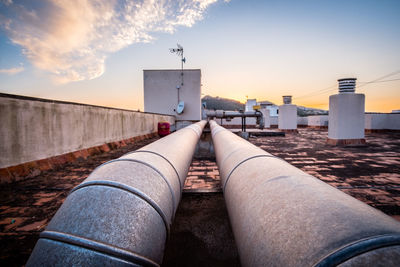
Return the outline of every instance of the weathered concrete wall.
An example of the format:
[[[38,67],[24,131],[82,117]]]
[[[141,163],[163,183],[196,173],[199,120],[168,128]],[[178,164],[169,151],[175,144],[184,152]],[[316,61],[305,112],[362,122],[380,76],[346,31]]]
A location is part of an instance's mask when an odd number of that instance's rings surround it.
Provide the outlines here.
[[[201,72],[198,68],[197,70],[183,70],[183,76],[181,74],[181,70],[144,70],[144,111],[173,115],[175,115],[177,120],[182,120],[197,121],[201,119]],[[179,93],[179,100],[185,103],[183,113],[179,115],[175,112],[178,102],[178,91],[177,86],[180,86]],[[181,85],[182,81],[182,76],[183,78],[183,85]]]
[[[157,123],[161,121],[167,121],[174,125],[174,117],[160,114],[153,114],[117,109],[72,103],[47,100],[0,94],[0,169],[28,162],[47,158],[116,141],[127,139],[137,136],[153,133],[157,131]]]

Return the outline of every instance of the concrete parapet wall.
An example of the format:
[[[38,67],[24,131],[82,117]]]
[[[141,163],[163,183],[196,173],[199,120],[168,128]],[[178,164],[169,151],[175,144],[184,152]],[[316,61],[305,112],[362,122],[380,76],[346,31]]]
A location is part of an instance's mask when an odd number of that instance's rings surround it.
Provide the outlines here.
[[[382,113],[380,114],[376,113],[378,114],[365,114],[365,129],[368,130],[381,130],[386,129],[387,119],[387,114]]]
[[[392,130],[399,131],[400,129],[400,113],[368,113],[366,114],[365,115],[365,127],[366,131],[370,132],[371,131],[379,131]]]
[[[0,94],[0,149],[1,153],[0,160],[0,169],[25,163],[49,158],[106,144],[123,140],[127,140],[133,137],[143,136],[157,132],[157,122],[166,121],[174,125],[175,120],[173,116],[140,112],[80,104],[11,95]]]
[[[315,116],[308,116],[308,127],[315,128],[323,128],[328,127],[328,115],[317,115]]]
[[[308,117],[299,117],[298,115],[297,120],[297,126],[300,127],[307,127],[308,125]]]
[[[400,113],[389,113],[387,119],[387,124],[386,129],[391,130],[400,130]]]

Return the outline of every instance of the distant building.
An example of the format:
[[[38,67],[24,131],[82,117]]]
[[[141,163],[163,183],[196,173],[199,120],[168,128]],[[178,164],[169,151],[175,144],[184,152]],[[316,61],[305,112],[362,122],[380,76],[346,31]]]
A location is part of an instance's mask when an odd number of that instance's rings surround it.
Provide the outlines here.
[[[249,111],[253,111],[253,106],[257,105],[257,103],[256,99],[247,99],[245,106],[245,110],[246,112]]]
[[[265,108],[269,110],[269,115],[272,116],[278,116],[278,113],[279,107],[273,103],[269,101],[261,101],[260,103],[259,101],[259,106],[260,104],[261,108]]]
[[[269,111],[270,116],[276,117],[278,114],[279,107],[273,103],[269,101],[265,100],[266,101],[257,102],[256,99],[248,99],[245,105],[245,111],[253,111],[253,106],[258,105],[260,105],[262,109],[268,109]]]

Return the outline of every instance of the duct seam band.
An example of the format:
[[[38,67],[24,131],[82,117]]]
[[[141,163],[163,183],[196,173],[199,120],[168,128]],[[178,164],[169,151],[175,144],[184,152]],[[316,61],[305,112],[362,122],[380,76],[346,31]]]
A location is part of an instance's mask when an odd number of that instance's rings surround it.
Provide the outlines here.
[[[85,182],[79,185],[72,190],[71,193],[83,188],[93,186],[100,186],[111,187],[126,191],[133,194],[137,196],[146,202],[151,206],[153,207],[155,211],[159,214],[163,221],[168,235],[169,237],[170,231],[170,226],[169,228],[170,223],[164,213],[158,205],[148,196],[144,193],[132,187],[126,185],[111,181],[88,181],[90,182]]]
[[[159,266],[158,264],[147,258],[126,250],[113,246],[104,243],[81,237],[70,234],[53,231],[45,231],[40,234],[40,238],[52,240],[57,242],[66,243],[71,245],[80,247],[94,251],[121,259],[132,263],[141,265],[146,266]]]
[[[212,134],[212,138],[213,138],[219,133],[224,131],[222,130],[226,129],[220,126],[221,127],[216,129],[218,130],[213,131]]]
[[[160,154],[156,152],[147,150],[136,150],[138,151],[133,151],[123,155],[122,157],[126,156],[130,154],[137,153],[141,152],[154,154],[162,158],[167,162],[168,162],[175,172],[177,176],[180,188],[180,191],[182,191],[182,188],[181,179],[175,167],[174,166],[167,158]]]
[[[152,169],[159,174],[166,183],[168,187],[171,194],[172,202],[173,205],[172,210],[172,214],[174,214],[176,207],[176,202],[175,195],[174,193],[171,185],[164,175],[156,168],[153,166],[143,161],[135,159],[131,159],[119,158],[118,159],[112,160],[104,163],[94,170],[91,174],[91,175],[102,166],[115,162],[124,161],[132,162],[136,162],[144,165]]]
[[[242,151],[243,149],[243,147],[238,147],[240,148],[235,149],[226,156],[224,158],[220,163],[220,166],[224,166],[224,163],[231,157],[236,153]],[[261,152],[259,153],[265,153],[265,151],[261,149],[257,149]]]
[[[396,246],[400,245],[400,235],[396,234],[397,235],[385,235],[375,236],[357,241],[344,246],[331,253],[326,256],[316,264],[312,265],[315,267],[336,266],[352,258],[367,252],[377,249],[392,246]]]
[[[190,129],[194,131],[198,137],[200,137],[202,132],[200,127],[196,125],[192,125],[194,124],[187,126],[186,129]]]
[[[242,164],[252,159],[257,158],[266,157],[270,158],[274,158],[287,162],[282,159],[278,157],[271,155],[256,155],[251,157],[250,157],[243,160],[236,165],[229,173],[227,177],[223,186],[223,192],[225,192],[227,184],[233,172]]]

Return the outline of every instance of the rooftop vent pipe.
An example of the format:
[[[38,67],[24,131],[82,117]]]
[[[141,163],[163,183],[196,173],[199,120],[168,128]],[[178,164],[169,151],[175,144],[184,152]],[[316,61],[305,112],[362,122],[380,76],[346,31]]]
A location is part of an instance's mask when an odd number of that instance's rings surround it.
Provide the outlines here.
[[[178,204],[180,200],[181,192],[194,152],[195,148],[206,122],[202,121],[191,125],[133,152],[127,154],[117,159],[107,162],[95,169],[85,181],[74,188],[40,237],[29,259],[27,266],[138,266],[158,266],[162,260],[165,242]]]
[[[283,103],[286,104],[291,104],[292,102],[292,96],[283,96]]]
[[[354,78],[344,78],[342,79],[338,79],[339,87],[339,93],[353,93],[355,92],[356,80],[358,79]]]
[[[283,160],[268,153],[221,127],[215,121],[210,121],[213,142],[223,187],[225,199],[242,266],[335,266],[341,264],[341,266],[400,266],[400,223],[381,212],[361,202],[294,167]]]

